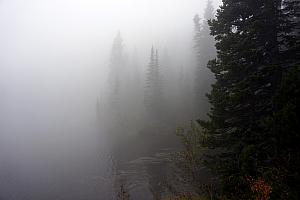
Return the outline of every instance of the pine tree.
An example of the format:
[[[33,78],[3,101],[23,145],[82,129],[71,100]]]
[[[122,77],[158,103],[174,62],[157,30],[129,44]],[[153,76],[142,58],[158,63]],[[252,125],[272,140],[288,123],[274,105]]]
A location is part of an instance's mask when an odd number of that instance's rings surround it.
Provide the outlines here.
[[[207,67],[208,61],[216,57],[215,40],[210,34],[210,30],[208,24],[208,20],[213,19],[214,17],[214,9],[211,1],[208,0],[206,8],[204,14],[204,19],[200,25],[200,19],[197,14],[194,18],[194,29],[195,33],[194,37],[195,49],[197,58],[196,59],[196,65],[197,65],[196,69],[195,90],[196,102],[198,106],[197,110],[198,112],[197,114],[203,117],[208,112],[210,107],[205,95],[209,92],[214,79],[212,74]]]
[[[201,31],[201,27],[200,20],[201,20],[198,14],[196,14],[193,19],[194,23],[194,37],[193,39],[195,44],[194,47],[196,51],[196,55],[198,59],[200,46]]]
[[[280,24],[279,26],[280,58],[279,62],[282,68],[282,74],[280,86],[273,100],[273,112],[271,116],[265,120],[265,129],[272,138],[271,143],[276,154],[270,161],[271,165],[270,167],[275,173],[272,177],[274,182],[272,196],[278,199],[300,199],[300,177],[299,173],[300,169],[300,154],[298,150],[299,141],[300,141],[299,127],[300,115],[300,60],[300,1],[296,0],[284,0],[282,3],[281,11],[279,19]]]
[[[162,91],[162,76],[160,67],[159,54],[157,49],[156,48],[155,57],[155,91],[156,101],[158,105],[161,105]]]
[[[249,188],[244,177],[248,176],[268,178],[276,183],[273,165],[273,161],[276,156],[276,145],[273,141],[274,135],[270,130],[270,126],[265,126],[265,121],[273,115],[274,109],[273,99],[280,90],[283,74],[281,55],[282,40],[280,36],[282,23],[280,19],[281,13],[281,1],[277,0],[223,0],[223,4],[218,11],[216,19],[210,21],[211,31],[217,41],[216,45],[218,52],[217,59],[210,61],[208,66],[215,75],[217,81],[208,97],[212,107],[209,121],[200,121],[201,125],[206,128],[209,134],[208,147],[217,149],[217,153],[206,162],[213,168],[220,179],[223,194],[230,199],[250,199]]]
[[[113,45],[111,51],[109,67],[109,76],[108,80],[109,88],[109,102],[112,108],[118,109],[120,98],[121,76],[124,69],[125,62],[124,61],[123,44],[123,40],[119,31],[113,42]]]
[[[150,61],[147,67],[146,76],[146,80],[145,97],[145,104],[146,108],[147,108],[151,107],[152,89],[153,91],[154,68],[155,64],[154,49],[152,45],[150,56]]]
[[[145,105],[149,114],[158,114],[160,106],[161,106],[162,88],[160,69],[159,58],[158,52],[159,51],[155,50],[152,46],[150,56],[150,61],[148,65],[146,77],[145,101]]]
[[[207,3],[204,14],[204,19],[201,26],[199,44],[200,42],[199,49],[199,57],[201,68],[206,68],[208,61],[214,58],[215,58],[216,54],[215,43],[214,37],[210,35],[210,29],[208,23],[208,21],[214,19],[214,8],[211,0],[208,0]]]

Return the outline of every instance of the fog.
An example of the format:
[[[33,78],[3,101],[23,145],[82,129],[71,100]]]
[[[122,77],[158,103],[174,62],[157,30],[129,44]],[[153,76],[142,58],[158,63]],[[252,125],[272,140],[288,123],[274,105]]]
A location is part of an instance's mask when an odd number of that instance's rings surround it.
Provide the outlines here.
[[[114,173],[117,161],[112,157],[119,157],[111,153],[128,137],[147,132],[174,132],[177,126],[203,114],[196,112],[192,95],[193,88],[195,60],[193,39],[194,35],[194,15],[198,13],[202,19],[207,2],[202,0],[50,0],[0,0],[0,153],[0,198],[9,200],[18,199],[112,199],[115,182]],[[152,45],[159,55],[163,86],[164,112],[168,114],[163,118],[151,117],[144,105],[147,71]],[[114,51],[113,44],[119,32],[122,39],[122,69],[117,67],[118,79],[118,105],[109,106],[112,101],[110,96],[111,90],[109,81],[115,72],[111,72]],[[213,1],[215,10],[221,1]],[[178,80],[182,80],[184,84],[179,87]],[[151,199],[151,197],[144,197],[141,199]]]

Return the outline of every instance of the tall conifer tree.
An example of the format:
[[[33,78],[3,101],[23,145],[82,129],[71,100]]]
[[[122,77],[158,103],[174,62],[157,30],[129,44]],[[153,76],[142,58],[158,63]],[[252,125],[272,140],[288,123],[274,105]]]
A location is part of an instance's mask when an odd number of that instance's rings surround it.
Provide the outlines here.
[[[281,93],[286,81],[283,65],[288,60],[282,57],[284,52],[290,50],[291,46],[287,45],[289,41],[282,35],[282,27],[286,24],[281,20],[282,14],[282,2],[278,0],[240,0],[236,1],[230,0],[223,0],[223,4],[217,12],[217,19],[210,21],[211,33],[216,37],[218,54],[217,59],[210,61],[208,66],[215,75],[217,81],[213,86],[213,90],[208,96],[212,106],[209,122],[201,121],[202,126],[206,128],[209,135],[208,146],[217,149],[217,153],[207,161],[219,176],[223,194],[230,199],[246,199],[251,198],[247,181],[245,177],[264,177],[273,183],[272,187],[277,188],[283,195],[285,187],[279,188],[278,185],[289,187],[286,180],[276,177],[283,174],[279,165],[275,166],[274,162],[278,154],[277,149],[280,138],[271,130],[275,127],[265,122],[273,118],[276,111],[276,106],[273,99]],[[274,192],[272,198],[277,199],[291,199],[288,194],[281,196]],[[293,133],[293,138],[297,140],[297,134]],[[294,91],[293,97],[298,93]],[[299,85],[296,80],[294,85]],[[291,28],[296,27],[292,24]]]
[[[162,88],[160,68],[159,57],[157,49],[156,51],[152,46],[150,56],[150,61],[147,68],[146,74],[146,78],[145,99],[145,105],[149,114],[158,114],[160,106],[161,106]]]
[[[111,51],[109,67],[109,75],[108,79],[109,89],[108,93],[109,97],[109,102],[113,108],[117,109],[119,105],[120,97],[121,77],[123,73],[125,63],[123,49],[123,41],[120,33],[119,31],[113,42],[112,48]]]

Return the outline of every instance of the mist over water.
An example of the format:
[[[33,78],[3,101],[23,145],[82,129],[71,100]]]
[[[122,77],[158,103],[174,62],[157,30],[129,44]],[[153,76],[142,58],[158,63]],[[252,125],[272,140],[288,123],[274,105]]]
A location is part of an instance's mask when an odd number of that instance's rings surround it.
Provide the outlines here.
[[[145,181],[153,181],[148,178],[138,180],[151,171],[163,173],[163,170],[143,164],[148,169],[131,163],[147,163],[146,155],[160,155],[168,150],[168,146],[175,149],[180,146],[176,138],[170,139],[166,136],[155,136],[160,132],[167,134],[174,134],[177,125],[181,125],[201,114],[195,112],[194,101],[191,95],[193,88],[195,59],[193,52],[194,25],[193,18],[196,13],[203,17],[206,1],[192,0],[124,0],[99,1],[93,0],[41,0],[0,0],[0,142],[0,200],[79,199],[115,199],[118,181],[129,176],[133,199],[152,199],[151,192]],[[150,116],[145,105],[147,70],[152,46],[158,50],[162,83],[165,114],[158,122],[157,117]],[[122,62],[118,77],[120,84],[117,98],[110,99],[111,86],[109,82],[111,76],[113,45],[119,31],[122,39]],[[135,176],[126,175],[133,167],[136,171]],[[111,107],[111,103],[117,99],[119,105]],[[158,164],[164,159],[160,156],[156,156]],[[214,1],[214,6],[219,5],[220,1]]]

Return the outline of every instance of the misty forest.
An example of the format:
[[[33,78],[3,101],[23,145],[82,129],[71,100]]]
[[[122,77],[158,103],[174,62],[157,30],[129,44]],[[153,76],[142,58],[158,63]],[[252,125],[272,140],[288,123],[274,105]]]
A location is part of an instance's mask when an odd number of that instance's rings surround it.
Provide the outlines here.
[[[48,0],[0,0],[0,200],[296,200],[300,199],[300,21],[300,0]]]

